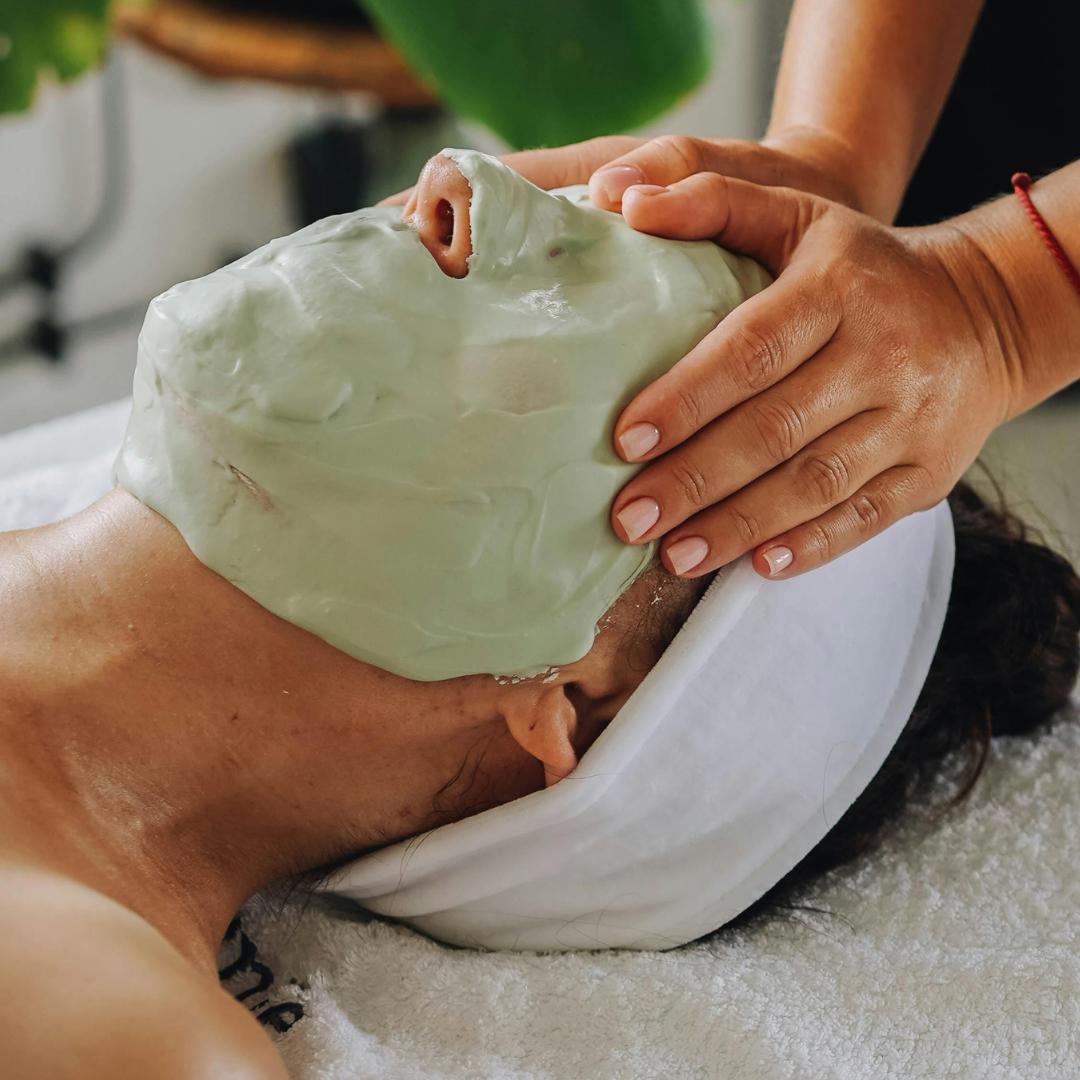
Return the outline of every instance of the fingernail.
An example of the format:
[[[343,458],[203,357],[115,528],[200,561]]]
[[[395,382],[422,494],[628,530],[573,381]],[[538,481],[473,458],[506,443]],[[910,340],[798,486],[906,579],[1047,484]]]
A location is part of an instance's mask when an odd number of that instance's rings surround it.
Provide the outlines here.
[[[613,203],[619,203],[624,193],[628,187],[643,183],[643,176],[637,167],[628,165],[614,165],[597,171],[594,176],[602,191],[609,201]]]
[[[632,425],[623,432],[617,439],[624,456],[628,460],[633,461],[642,457],[654,448],[659,443],[660,435],[658,428],[654,425],[646,422],[640,422]]]
[[[688,537],[671,544],[667,549],[667,555],[676,574],[682,574],[696,567],[704,560],[708,553],[708,544],[702,537]]]
[[[769,568],[769,576],[774,576],[788,567],[793,562],[793,552],[787,546],[775,546],[764,551],[763,556]]]
[[[655,525],[660,515],[660,506],[656,500],[648,497],[643,497],[634,500],[617,513],[616,517],[626,534],[629,541],[635,541]]]
[[[667,188],[662,186],[649,184],[637,184],[630,187],[624,192],[622,197],[624,202],[632,196],[644,196],[648,197],[667,192]]]

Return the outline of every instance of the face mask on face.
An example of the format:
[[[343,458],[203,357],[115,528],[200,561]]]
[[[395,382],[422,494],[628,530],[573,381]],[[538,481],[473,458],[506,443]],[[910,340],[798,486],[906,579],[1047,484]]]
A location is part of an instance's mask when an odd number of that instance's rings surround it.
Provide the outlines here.
[[[530,675],[581,658],[591,647],[597,621],[651,559],[654,545],[630,547],[617,540],[607,519],[611,500],[636,469],[618,459],[610,445],[614,421],[631,396],[670,367],[736,305],[769,282],[760,266],[708,244],[667,241],[633,232],[619,216],[591,208],[584,188],[544,193],[493,159],[474,152],[447,150],[471,185],[472,253],[464,279],[446,277],[396,209],[368,209],[315,223],[199,280],[178,285],[152,302],[140,338],[132,417],[117,465],[117,482],[173,523],[198,558],[268,609],[360,659],[411,679],[433,680],[475,673]]]

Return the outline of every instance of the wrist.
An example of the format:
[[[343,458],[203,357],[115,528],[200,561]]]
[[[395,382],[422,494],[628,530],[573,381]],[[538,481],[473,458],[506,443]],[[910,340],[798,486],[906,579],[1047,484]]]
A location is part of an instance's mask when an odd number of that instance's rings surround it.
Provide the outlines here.
[[[894,210],[874,196],[875,184],[865,165],[849,141],[834,131],[809,125],[787,125],[780,127],[770,127],[760,144],[799,161],[814,175],[816,182],[809,191],[884,221],[890,220]]]
[[[979,279],[983,298],[994,321],[1011,387],[1008,418],[1018,415],[1049,397],[1080,375],[1076,358],[1080,357],[1080,304],[1072,287],[1014,195],[1005,197],[961,216],[949,223],[968,244],[970,275]],[[1055,190],[1046,185],[1035,198],[1044,204],[1049,220],[1068,222],[1072,207],[1068,201],[1054,200]]]
[[[962,312],[959,322],[965,336],[976,344],[984,360],[983,373],[994,405],[993,426],[998,426],[1025,409],[1024,373],[1021,358],[1025,353],[1024,334],[1011,284],[1000,268],[996,245],[980,226],[966,215],[934,226],[910,231],[927,241],[937,265],[944,270]]]

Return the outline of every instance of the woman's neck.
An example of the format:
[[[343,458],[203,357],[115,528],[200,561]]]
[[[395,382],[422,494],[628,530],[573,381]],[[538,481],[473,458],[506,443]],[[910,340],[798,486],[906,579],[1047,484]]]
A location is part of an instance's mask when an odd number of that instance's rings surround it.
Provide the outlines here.
[[[0,610],[5,611],[0,653],[0,803],[8,852],[78,878],[142,914],[193,959],[209,964],[229,920],[248,895],[271,881],[404,836],[477,809],[462,777],[469,761],[483,755],[491,803],[504,801],[540,786],[537,764],[512,741],[496,709],[497,683],[485,677],[426,684],[409,682],[356,661],[269,613],[195,559],[169,523],[119,490],[71,520],[47,528],[0,537]]]

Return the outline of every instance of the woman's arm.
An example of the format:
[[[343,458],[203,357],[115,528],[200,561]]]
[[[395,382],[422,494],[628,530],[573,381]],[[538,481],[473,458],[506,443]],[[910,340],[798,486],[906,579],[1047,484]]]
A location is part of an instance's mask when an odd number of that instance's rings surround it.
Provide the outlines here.
[[[604,209],[619,210],[623,192],[634,183],[671,184],[697,172],[715,172],[765,185],[793,187],[837,201],[887,222],[893,219],[909,180],[940,113],[984,2],[977,0],[796,0],[786,37],[768,132],[762,142],[665,136],[614,155],[603,140],[557,149],[524,152],[504,159],[525,176],[544,187],[555,176],[562,183],[590,181],[593,202]]]
[[[807,154],[822,156],[822,167],[847,178],[854,194],[848,204],[883,221],[893,220],[907,184],[937,120],[981,10],[982,0],[796,0],[788,27],[765,145],[787,150],[802,144]]]
[[[1080,377],[1080,298],[1056,262],[1015,196],[1008,196],[958,217],[950,223],[971,244],[965,270],[982,278],[978,289],[986,299],[991,315],[990,331],[997,337],[1009,374],[1010,393],[1006,418],[1021,414]],[[1053,231],[1073,266],[1080,267],[1080,160],[1041,179],[1029,191],[1033,203]]]
[[[715,172],[761,184],[793,187],[836,201],[891,222],[909,178],[938,117],[984,0],[797,0],[787,33],[768,134],[762,142],[669,135],[648,141],[626,136],[607,136],[568,146],[522,151],[501,158],[533,183],[545,189],[590,181],[593,200],[601,208],[618,211],[625,188],[637,183],[671,184],[696,172]],[[404,205],[410,190],[386,199],[385,203]]]

